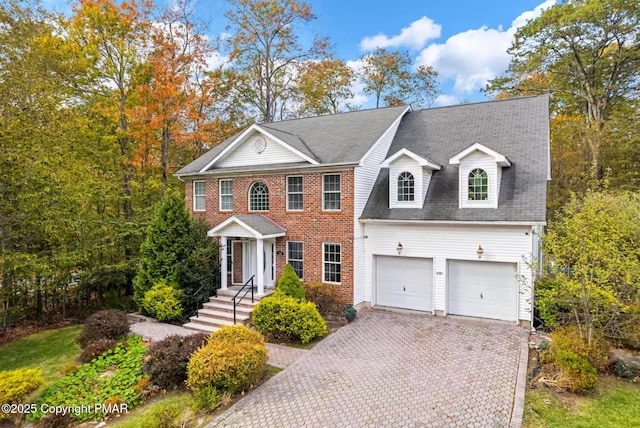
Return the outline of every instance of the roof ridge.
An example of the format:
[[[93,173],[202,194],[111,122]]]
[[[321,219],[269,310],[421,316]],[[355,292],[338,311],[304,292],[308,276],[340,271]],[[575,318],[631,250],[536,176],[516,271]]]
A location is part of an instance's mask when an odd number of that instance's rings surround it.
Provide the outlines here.
[[[411,112],[420,112],[450,108],[458,108],[466,106],[473,106],[494,103],[498,103],[512,101],[532,99],[537,98],[544,97],[549,98],[549,93],[544,94],[525,96],[521,96],[509,98],[501,99],[486,100],[482,101],[466,103],[462,103],[453,105],[440,106],[432,107],[427,108],[418,110],[411,110]]]
[[[408,105],[404,105],[392,106],[387,106],[383,107],[373,108],[358,110],[352,110],[344,112],[341,112],[330,114],[319,115],[306,117],[302,117],[277,121],[256,123],[261,126],[269,124],[273,124],[287,122],[291,122],[301,120],[312,119],[316,119],[337,116],[345,115],[355,113],[362,113],[383,110],[398,108],[405,108],[409,107]]]

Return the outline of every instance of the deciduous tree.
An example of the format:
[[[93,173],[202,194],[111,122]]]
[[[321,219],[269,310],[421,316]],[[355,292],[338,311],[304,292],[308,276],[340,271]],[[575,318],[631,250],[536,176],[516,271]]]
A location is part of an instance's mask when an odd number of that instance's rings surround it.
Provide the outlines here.
[[[330,114],[335,114],[345,110],[352,110],[357,107],[348,103],[354,96],[352,86],[356,78],[354,71],[341,60],[328,58],[320,61],[306,61],[301,66],[297,80],[297,88],[301,101],[299,112],[302,116]]]

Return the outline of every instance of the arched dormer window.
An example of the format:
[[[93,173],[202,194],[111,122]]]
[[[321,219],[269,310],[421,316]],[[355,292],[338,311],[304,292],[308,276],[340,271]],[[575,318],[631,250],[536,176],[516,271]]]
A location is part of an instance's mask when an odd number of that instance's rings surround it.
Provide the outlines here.
[[[487,174],[485,170],[476,168],[470,172],[469,176],[468,185],[468,200],[473,201],[488,201],[488,178]]]
[[[265,183],[259,181],[253,184],[250,189],[249,194],[249,210],[254,211],[269,211],[269,196],[268,189]]]
[[[409,172],[403,172],[398,176],[397,187],[397,199],[399,202],[406,201],[414,201],[415,197],[415,182],[413,174]]]

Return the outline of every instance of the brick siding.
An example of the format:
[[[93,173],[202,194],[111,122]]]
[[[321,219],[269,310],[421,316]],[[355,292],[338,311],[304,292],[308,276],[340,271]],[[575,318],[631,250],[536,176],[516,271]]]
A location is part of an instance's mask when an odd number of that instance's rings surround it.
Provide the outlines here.
[[[338,171],[330,171],[325,173],[341,175],[341,211],[322,211],[322,172],[285,174],[278,174],[206,178],[206,211],[193,212],[193,201],[192,180],[185,180],[185,191],[187,207],[195,218],[202,219],[212,228],[234,215],[245,214],[262,214],[288,231],[285,237],[276,238],[276,251],[285,255],[276,256],[276,280],[286,264],[286,241],[300,241],[304,243],[304,281],[322,281],[323,261],[323,243],[341,243],[342,273],[342,284],[332,284],[340,298],[345,302],[353,303],[354,294],[353,287],[353,226],[354,204],[354,178],[353,169],[345,169]],[[288,175],[303,175],[304,211],[286,211],[286,179]],[[269,210],[257,212],[248,210],[248,194],[250,186],[257,181],[262,181],[267,185],[269,192]],[[233,211],[219,211],[219,183],[219,179],[233,179]],[[236,281],[242,277],[240,250],[236,249],[234,256],[234,273]]]

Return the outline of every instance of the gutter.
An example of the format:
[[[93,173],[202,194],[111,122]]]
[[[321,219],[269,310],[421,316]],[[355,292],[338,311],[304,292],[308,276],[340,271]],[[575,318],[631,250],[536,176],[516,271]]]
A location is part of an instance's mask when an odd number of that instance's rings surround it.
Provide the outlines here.
[[[532,221],[467,221],[445,220],[403,220],[381,219],[376,219],[360,218],[359,222],[366,224],[377,224],[375,223],[384,224],[441,224],[464,225],[500,225],[523,226],[542,226],[546,225],[546,222]]]

